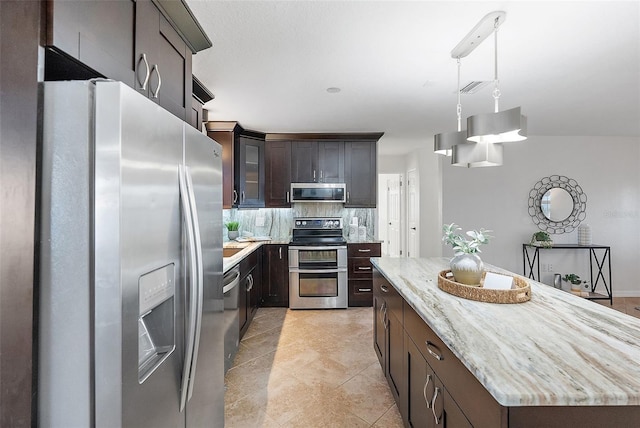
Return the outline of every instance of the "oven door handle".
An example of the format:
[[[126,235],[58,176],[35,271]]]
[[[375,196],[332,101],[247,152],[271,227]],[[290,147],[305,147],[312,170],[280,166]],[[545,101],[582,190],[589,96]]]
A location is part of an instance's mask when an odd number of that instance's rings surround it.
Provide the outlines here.
[[[313,273],[311,274],[320,273],[338,273],[347,272],[347,268],[343,268],[321,269],[303,269],[291,267],[289,269],[290,274],[291,273]]]
[[[313,251],[317,251],[334,250],[345,249],[346,251],[347,246],[297,246],[293,246],[289,245],[289,250],[296,250]]]

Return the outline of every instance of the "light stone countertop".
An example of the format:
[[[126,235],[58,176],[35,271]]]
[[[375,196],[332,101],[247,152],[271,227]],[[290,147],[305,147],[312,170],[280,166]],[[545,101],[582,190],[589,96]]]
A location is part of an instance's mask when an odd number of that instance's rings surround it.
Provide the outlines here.
[[[495,304],[472,301],[446,293],[437,287],[437,272],[448,268],[448,258],[417,259],[416,258],[371,258],[373,264],[394,286],[405,299],[501,405],[508,406],[557,406],[640,405],[640,319],[529,279],[533,297],[528,302],[516,304]],[[485,263],[485,268],[497,272],[508,272]]]
[[[261,246],[266,243],[270,243],[272,241],[262,241],[241,243],[233,241],[229,242],[225,242],[223,245],[223,248],[242,248],[242,250],[230,257],[223,257],[223,274],[227,272],[239,263],[246,257],[256,250]]]
[[[276,244],[289,245],[289,239],[285,240],[276,240],[264,241],[246,242],[228,241],[223,243],[223,248],[241,248],[242,250],[230,257],[223,257],[223,274],[227,272],[239,263],[245,258],[264,244]]]

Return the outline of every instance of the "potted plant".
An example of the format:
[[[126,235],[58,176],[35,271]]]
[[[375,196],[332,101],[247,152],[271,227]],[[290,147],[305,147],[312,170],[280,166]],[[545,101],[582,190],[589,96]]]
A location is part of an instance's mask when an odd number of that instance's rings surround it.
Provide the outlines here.
[[[233,240],[237,238],[239,235],[239,222],[237,221],[230,221],[224,224],[228,231],[228,236],[229,240]]]
[[[533,234],[531,238],[530,244],[547,248],[549,248],[553,245],[553,241],[548,233],[544,231],[538,231]]]
[[[566,274],[562,279],[567,282],[571,283],[571,290],[574,291],[581,291],[582,289],[582,284],[585,283],[586,285],[586,281],[582,281],[578,275],[572,273],[570,274]]]
[[[490,235],[488,235],[489,230],[484,229],[467,231],[466,234],[470,239],[464,237],[457,232],[462,230],[457,224],[453,223],[448,225],[443,225],[443,242],[452,246],[455,255],[450,262],[450,267],[455,280],[460,283],[468,285],[479,285],[481,280],[484,269],[483,263],[477,253],[481,252],[480,245],[489,243]]]

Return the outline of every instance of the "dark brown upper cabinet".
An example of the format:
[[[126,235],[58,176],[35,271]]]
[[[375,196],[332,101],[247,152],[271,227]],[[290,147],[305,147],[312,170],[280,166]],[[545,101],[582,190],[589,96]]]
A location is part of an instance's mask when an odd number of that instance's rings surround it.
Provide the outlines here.
[[[141,93],[182,119],[187,120],[187,112],[191,112],[192,84],[192,75],[191,71],[192,63],[191,51],[187,49],[186,44],[167,20],[150,0],[137,0],[136,5],[136,53],[135,88]]]
[[[291,141],[267,141],[265,144],[265,206],[269,208],[284,208],[292,206],[290,200],[291,171],[291,160],[292,156],[291,149]]]
[[[376,145],[376,141],[345,141],[345,171],[346,197],[345,207],[375,208],[377,199],[377,166],[376,162],[377,156]]]
[[[107,77],[121,81],[130,86],[134,87],[134,72],[135,68],[134,57],[136,18],[136,2],[132,0],[112,1],[55,0],[46,2],[46,36],[45,45],[49,50],[45,59],[45,80],[87,79],[97,77]]]
[[[223,208],[255,208],[264,207],[265,181],[265,135],[261,133],[244,129],[237,122],[215,121],[207,121],[205,125],[208,136],[218,142],[222,147],[223,185]]]
[[[206,111],[204,110],[203,105],[210,100],[214,99],[214,95],[203,85],[201,81],[194,76],[192,78],[192,94],[191,113],[188,119],[190,125],[199,130],[203,130],[203,123],[205,120],[205,115]]]
[[[292,142],[292,172],[291,181],[294,182],[323,183],[337,183],[344,182],[344,142],[340,141],[324,141],[304,140]]]
[[[377,197],[377,142],[383,134],[379,133],[323,134],[317,133],[272,133],[266,135],[267,146],[266,207],[291,207],[289,200],[290,183],[345,183],[347,192],[345,207],[375,208]],[[289,172],[282,164],[289,154],[290,149],[291,168]]]
[[[241,134],[239,137],[239,143],[237,151],[235,170],[236,174],[235,178],[238,196],[237,205],[238,208],[255,208],[264,207],[265,179],[264,163],[265,144],[264,137],[257,135],[247,135]]]
[[[184,2],[164,0],[116,0],[108,1],[53,0],[45,2],[47,13],[45,39],[45,80],[66,80],[105,77],[120,81],[134,88],[180,118],[189,121],[192,114],[192,87],[191,60],[192,54],[212,46],[210,41]]]

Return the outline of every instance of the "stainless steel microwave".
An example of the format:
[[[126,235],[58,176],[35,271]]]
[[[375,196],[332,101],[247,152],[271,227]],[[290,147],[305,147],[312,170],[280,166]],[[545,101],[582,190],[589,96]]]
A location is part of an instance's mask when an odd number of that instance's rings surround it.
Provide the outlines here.
[[[342,203],[346,202],[346,185],[343,183],[291,183],[291,202],[327,202]]]

